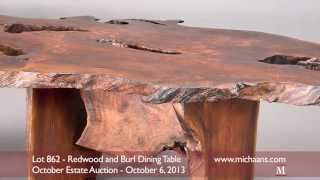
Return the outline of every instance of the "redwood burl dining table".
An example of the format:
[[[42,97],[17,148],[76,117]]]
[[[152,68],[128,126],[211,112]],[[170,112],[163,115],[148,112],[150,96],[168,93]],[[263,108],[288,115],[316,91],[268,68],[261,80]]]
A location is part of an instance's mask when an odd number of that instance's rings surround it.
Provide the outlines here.
[[[210,159],[216,153],[223,155],[234,153],[254,156],[256,139],[257,121],[260,100],[304,106],[309,105],[320,105],[320,44],[259,32],[191,27],[183,25],[181,20],[159,20],[129,19],[101,21],[93,17],[85,16],[54,19],[34,19],[0,16],[0,87],[27,88],[28,151],[32,153],[47,152],[70,152],[77,153],[128,152],[132,151],[155,152],[179,148],[189,161],[190,178],[197,179],[242,180],[253,179],[253,164],[242,167],[233,167],[220,173],[215,165],[211,165]],[[29,179],[86,179],[88,175],[68,176],[51,176],[39,177],[29,172]],[[190,152],[199,152],[197,156],[190,156]]]

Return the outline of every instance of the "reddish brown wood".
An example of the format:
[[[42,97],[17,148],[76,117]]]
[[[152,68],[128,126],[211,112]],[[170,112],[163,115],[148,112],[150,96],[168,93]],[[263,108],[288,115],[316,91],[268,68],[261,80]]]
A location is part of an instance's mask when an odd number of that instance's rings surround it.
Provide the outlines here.
[[[0,87],[37,88],[75,88],[67,90],[48,89],[34,90],[31,100],[29,146],[31,151],[41,151],[62,144],[61,149],[82,153],[82,149],[73,145],[80,132],[79,116],[84,110],[78,109],[82,98],[88,114],[88,124],[77,144],[100,151],[121,150],[149,150],[156,151],[177,141],[183,144],[190,151],[199,151],[200,155],[191,160],[195,171],[218,180],[215,168],[210,169],[208,160],[215,151],[226,153],[230,151],[252,154],[254,151],[257,111],[260,99],[297,105],[319,105],[320,87],[319,61],[320,53],[320,45],[291,38],[258,32],[219,29],[197,28],[178,25],[179,21],[164,21],[133,19],[98,22],[94,17],[77,17],[57,19],[31,19],[0,16]],[[222,175],[221,179],[252,179],[252,167],[243,170],[233,169]],[[119,140],[129,140],[132,142],[118,143]],[[61,134],[53,135],[58,127]],[[51,121],[53,116],[57,116],[58,121]],[[50,144],[43,136],[49,136]],[[147,130],[151,130],[152,139]],[[195,161],[201,162],[198,166]]]
[[[172,85],[197,88],[231,84],[239,82],[287,82],[320,85],[320,77],[319,72],[306,69],[300,66],[290,65],[270,65],[259,61],[271,56],[281,54],[301,57],[320,58],[320,45],[286,37],[256,32],[219,29],[197,28],[180,25],[172,21],[153,21],[161,24],[138,20],[123,20],[129,24],[123,25],[97,22],[92,18],[81,17],[77,18],[66,18],[62,20],[30,19],[0,16],[0,44],[15,49],[21,49],[24,55],[17,59],[15,56],[1,55],[0,71],[22,71],[47,73],[90,74],[106,75],[110,77],[120,77],[136,81],[167,86]],[[74,83],[81,84],[78,79],[69,79],[69,85]],[[22,52],[13,50],[11,54],[18,55]],[[14,31],[25,31],[21,33],[9,33]],[[178,52],[181,54],[174,54],[169,52]]]
[[[101,154],[75,145],[76,140],[79,138],[86,122],[86,115],[83,103],[80,97],[80,91],[73,89],[28,89],[28,150],[30,154],[29,163],[29,180],[85,180],[89,177],[93,179],[91,175],[47,175],[37,176],[31,173],[31,169],[33,165],[31,162],[31,156],[33,155],[37,156],[54,155],[61,155],[61,158],[67,155],[75,155],[76,158],[81,155],[85,156],[89,154],[92,158]],[[80,166],[85,167],[98,166],[98,164],[83,164]],[[46,167],[43,163],[40,167]],[[55,164],[50,163],[50,166]],[[76,164],[70,164],[73,166]]]
[[[197,28],[179,25],[180,21],[163,21],[134,19],[99,22],[93,17],[77,17],[57,19],[34,19],[0,16],[0,87],[38,87],[92,89],[101,89],[111,91],[118,91],[146,96],[146,101],[153,103],[176,102],[194,102],[213,101],[222,99],[239,98],[258,100],[262,99],[274,102],[281,102],[299,105],[318,104],[320,77],[319,69],[320,65],[320,45],[291,38],[259,32],[219,29]]]
[[[185,134],[180,124],[175,111],[173,105],[169,103],[160,105],[150,104],[142,102],[139,96],[135,95],[129,95],[121,93],[106,93],[105,91],[98,90],[94,91],[82,91],[81,95],[84,101],[88,115],[88,122],[86,127],[77,143],[82,146],[101,151],[115,152],[113,151],[124,152],[137,151],[152,152],[156,153],[161,151],[166,146],[172,145],[185,139]]]
[[[193,103],[185,105],[185,117],[188,122],[198,122],[194,127],[196,136],[201,140],[203,147],[203,168],[205,169],[204,176],[207,176],[209,180],[241,180],[245,179],[248,180],[253,179],[253,164],[233,164],[228,166],[223,164],[215,164],[213,158],[216,157],[236,157],[249,156],[254,157],[256,140],[257,119],[258,115],[259,103],[252,101],[241,100],[232,100],[209,103]],[[197,173],[194,178],[199,178]],[[199,162],[191,162],[195,164]]]

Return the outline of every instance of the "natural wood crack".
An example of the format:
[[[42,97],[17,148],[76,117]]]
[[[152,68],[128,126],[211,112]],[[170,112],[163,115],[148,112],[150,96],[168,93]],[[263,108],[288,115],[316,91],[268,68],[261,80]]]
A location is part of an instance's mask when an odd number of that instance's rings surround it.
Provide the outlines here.
[[[318,58],[312,57],[314,58],[306,57],[293,56],[281,55],[273,55],[275,56],[268,57],[259,61],[262,62],[271,64],[288,65],[296,65],[303,66],[307,69],[318,71],[320,71],[320,59]]]
[[[138,50],[150,52],[156,53],[165,54],[175,55],[182,54],[181,52],[169,50],[160,49],[158,48],[148,47],[144,45],[135,44],[131,43],[126,43],[118,40],[110,39],[100,39],[96,41],[104,44],[108,44],[112,46],[124,48],[128,48]]]
[[[141,19],[127,19],[130,20],[135,21],[139,21],[153,24],[160,25],[167,25],[153,20]]]
[[[5,32],[12,33],[33,32],[31,31],[75,31],[86,32],[87,30],[82,29],[74,27],[68,26],[62,26],[44,25],[33,25],[14,23],[16,24],[11,24],[5,25],[4,30]]]
[[[0,44],[0,53],[1,51],[4,55],[11,56],[17,56],[25,54],[23,51],[23,50],[16,48],[6,45]]]
[[[128,25],[130,23],[124,20],[111,20],[106,22],[108,24],[124,25]]]

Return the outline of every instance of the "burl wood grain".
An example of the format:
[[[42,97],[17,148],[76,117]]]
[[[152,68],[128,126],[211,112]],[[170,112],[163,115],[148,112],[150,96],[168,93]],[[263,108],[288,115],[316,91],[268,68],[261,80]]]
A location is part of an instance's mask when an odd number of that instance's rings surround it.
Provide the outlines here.
[[[197,167],[196,164],[201,164],[201,168],[195,169],[196,171],[192,173],[195,179],[207,178],[210,180],[248,180],[253,179],[253,164],[230,164],[214,163],[213,157],[236,157],[249,156],[254,157],[255,152],[257,121],[259,105],[258,102],[237,99],[210,103],[193,103],[185,105],[185,117],[191,126],[196,130],[195,134],[200,140],[203,146],[202,155],[203,160],[202,164],[197,161],[202,159],[191,159],[191,165],[195,163],[194,167]]]
[[[186,151],[185,158],[189,159],[190,171],[193,179],[226,180],[232,180],[253,179],[253,164],[237,164],[233,165],[214,164],[213,157],[240,157],[249,155],[253,156],[255,152],[255,147],[256,131],[259,102],[236,99],[215,102],[197,103],[187,103],[183,105],[174,105],[170,103],[160,104],[149,104],[142,101],[141,96],[118,93],[112,93],[100,90],[92,91],[88,91],[82,90],[81,94],[85,104],[88,115],[88,122],[86,128],[76,144],[93,149],[106,152],[120,152],[143,151],[158,153],[162,151],[164,147],[171,146],[176,142],[184,144]]]
[[[141,96],[133,95],[129,95],[121,93],[108,93],[101,90],[95,91],[81,91],[81,95],[84,101],[88,116],[88,122],[86,128],[77,143],[82,146],[101,151],[106,151],[110,152],[115,151],[123,151],[128,152],[133,151],[158,152],[162,150],[165,146],[173,144],[178,141],[183,141],[185,138],[185,134],[177,117],[173,104],[168,103],[158,105],[145,103],[141,101]]]
[[[101,154],[75,145],[76,140],[79,138],[86,122],[86,114],[83,103],[81,99],[79,90],[71,89],[28,89],[28,152],[30,153],[28,179],[31,180],[85,180],[89,177],[95,177],[92,175],[47,175],[34,175],[31,171],[32,166],[31,159],[32,155],[38,156],[53,155],[61,155],[61,157],[68,155],[73,155],[77,157],[81,155],[85,156],[88,155],[95,157]],[[98,166],[98,164],[91,164],[83,164],[80,166],[85,167]],[[43,163],[39,167],[46,167]]]
[[[237,98],[256,100],[262,99],[273,102],[280,102],[301,105],[319,104],[320,86],[320,48],[319,44],[282,36],[258,32],[208,28],[198,28],[180,25],[182,21],[130,19],[103,21],[98,21],[93,17],[76,17],[56,19],[32,19],[4,16],[0,16],[0,87],[68,88],[87,89],[103,89],[117,92],[132,93],[145,96],[152,103],[161,103],[170,102],[179,103],[213,101],[224,99]]]

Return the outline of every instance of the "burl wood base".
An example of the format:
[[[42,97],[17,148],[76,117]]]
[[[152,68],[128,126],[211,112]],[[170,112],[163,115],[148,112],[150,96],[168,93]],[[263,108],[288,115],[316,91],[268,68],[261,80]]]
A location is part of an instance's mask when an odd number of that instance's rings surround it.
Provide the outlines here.
[[[79,90],[71,89],[28,89],[28,150],[30,154],[28,180],[79,180],[94,179],[92,175],[88,176],[82,175],[68,175],[70,176],[62,175],[33,175],[31,171],[32,166],[31,161],[31,156],[34,155],[41,156],[46,154],[53,155],[58,154],[62,156],[70,154],[75,155],[87,155],[88,152],[90,156],[100,155],[99,153],[91,151],[87,149],[75,145],[76,140],[80,137],[86,122],[86,112],[83,103],[81,99]],[[94,165],[95,164],[88,164],[87,167]]]
[[[213,164],[213,158],[217,156],[222,157],[236,155],[254,155],[256,134],[257,119],[259,102],[235,99],[209,103],[184,103],[184,114],[174,114],[178,106],[170,104],[160,105],[151,105],[140,101],[138,97],[125,95],[117,93],[89,92],[83,92],[73,89],[29,89],[28,94],[29,120],[28,147],[31,154],[36,155],[47,153],[70,154],[81,155],[92,151],[75,145],[76,141],[80,144],[86,144],[96,149],[100,146],[101,150],[108,149],[112,151],[159,151],[166,145],[172,144],[176,141],[184,141],[183,129],[192,129],[194,138],[200,140],[201,150],[198,154],[193,152],[190,153],[190,167],[192,179],[227,180],[249,180],[253,178],[253,166],[249,164],[220,168],[225,164]],[[29,179],[79,180],[88,178],[95,179],[91,176],[59,176],[55,175],[41,176],[36,176],[31,173],[32,164],[30,163]],[[90,145],[87,139],[97,139]],[[87,124],[87,113],[91,114]],[[161,129],[157,127],[168,127],[168,129]],[[89,155],[99,155],[99,153],[92,153]],[[176,138],[171,143],[172,136]],[[179,123],[178,116],[182,116]],[[93,165],[88,163],[88,167]],[[88,127],[84,130],[86,124]],[[117,134],[118,131],[123,133]],[[83,137],[80,138],[81,132]]]

